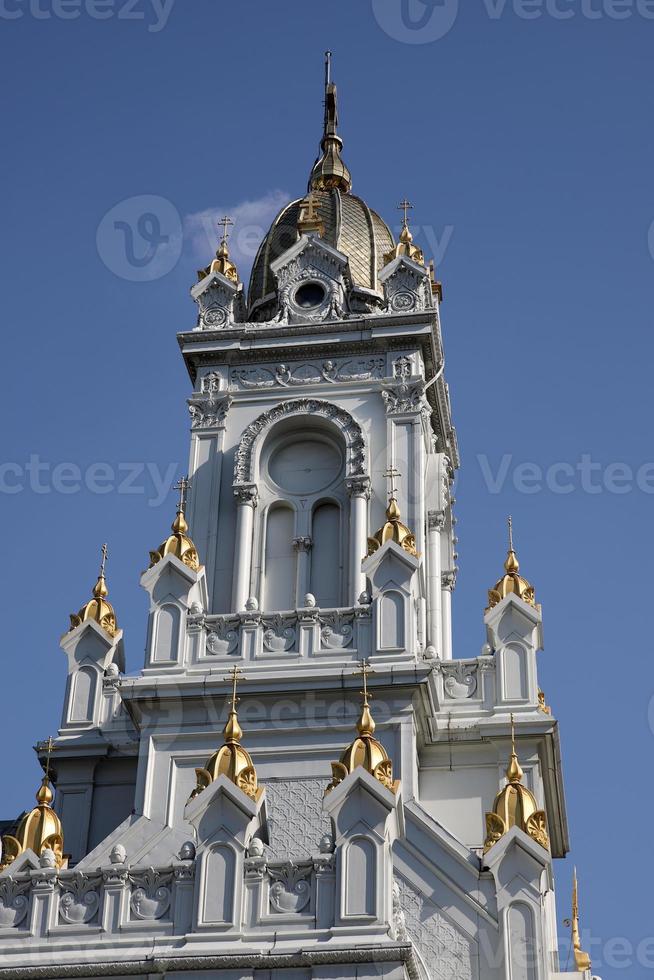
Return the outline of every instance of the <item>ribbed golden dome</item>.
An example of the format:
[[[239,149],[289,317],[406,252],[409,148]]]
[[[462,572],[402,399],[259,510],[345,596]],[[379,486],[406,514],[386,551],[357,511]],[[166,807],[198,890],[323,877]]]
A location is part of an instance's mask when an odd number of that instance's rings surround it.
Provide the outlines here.
[[[238,283],[239,278],[237,269],[235,265],[230,259],[228,247],[228,226],[234,224],[229,217],[224,216],[219,223],[223,225],[223,234],[215,257],[208,267],[198,270],[198,280],[200,281],[208,275],[217,272],[221,274],[234,283]]]
[[[398,244],[384,256],[385,265],[401,256],[405,256],[420,265],[424,265],[424,253],[419,247],[413,244],[413,236],[409,229],[408,216],[408,210],[414,206],[405,198],[397,208],[404,211],[403,226],[399,238]]]
[[[260,797],[262,790],[258,785],[256,770],[248,752],[240,743],[243,733],[238,720],[236,706],[238,702],[236,691],[239,669],[234,665],[231,676],[233,686],[230,712],[223,731],[225,742],[210,758],[204,768],[196,769],[196,787],[189,799],[194,798],[221,775],[225,776],[247,795],[256,800]]]
[[[188,525],[184,514],[185,504],[185,493],[189,486],[188,479],[181,479],[176,488],[180,490],[180,498],[175,519],[171,527],[172,534],[162,542],[158,550],[150,551],[150,568],[156,564],[169,554],[176,556],[186,565],[194,571],[198,571],[200,567],[197,549],[188,534]]]
[[[339,761],[332,763],[332,780],[325,790],[327,794],[358,767],[362,767],[387,788],[395,792],[398,784],[393,779],[392,764],[385,749],[374,736],[376,725],[372,716],[369,703],[370,696],[367,689],[367,675],[373,671],[367,662],[363,660],[361,668],[364,681],[363,700],[361,712],[357,725],[358,736],[343,752]]]
[[[61,867],[64,861],[63,852],[63,830],[59,818],[52,808],[53,794],[47,774],[43,779],[36,796],[37,805],[22,818],[15,835],[6,835],[2,837],[2,862],[0,870],[6,868],[21,854],[30,848],[38,857],[46,848],[54,851],[56,867]]]
[[[525,602],[537,608],[534,587],[524,578],[519,573],[520,567],[516,553],[513,546],[512,518],[508,517],[509,535],[509,550],[504,564],[505,574],[488,593],[488,604],[486,612],[495,607],[509,594],[515,594]]]
[[[518,759],[515,747],[515,734],[514,719],[511,715],[511,726],[512,750],[506,773],[507,784],[496,796],[492,812],[486,814],[486,828],[487,834],[484,847],[484,852],[488,851],[512,826],[517,826],[548,850],[549,848],[545,811],[540,810],[533,794],[522,782],[524,775]]]
[[[107,556],[107,547],[105,543],[102,548],[102,559],[99,576],[92,592],[92,598],[75,614],[70,614],[70,627],[69,632],[86,621],[91,620],[95,621],[112,639],[118,631],[114,609],[111,603],[107,600],[108,590],[105,575],[105,567]]]
[[[368,556],[374,554],[385,542],[390,540],[394,541],[408,553],[418,558],[416,547],[415,535],[401,520],[401,514],[397,500],[391,496],[386,512],[386,522],[373,536],[368,538]]]

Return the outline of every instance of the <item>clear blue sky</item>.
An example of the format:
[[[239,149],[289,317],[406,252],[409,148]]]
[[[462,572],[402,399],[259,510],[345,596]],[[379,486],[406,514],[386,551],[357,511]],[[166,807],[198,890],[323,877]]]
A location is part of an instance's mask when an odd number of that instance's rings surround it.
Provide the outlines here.
[[[93,584],[101,541],[110,541],[109,582],[133,670],[141,664],[147,606],[137,578],[172,519],[172,497],[158,507],[152,477],[137,476],[133,493],[117,492],[127,462],[186,469],[188,384],[174,335],[195,321],[188,290],[199,262],[210,260],[202,214],[231,210],[255,234],[280,199],[303,191],[320,132],[322,51],[332,47],[347,161],[358,193],[395,225],[399,198],[409,194],[424,249],[440,251],[447,370],[463,461],[457,488],[461,569],[455,597],[455,650],[459,657],[480,653],[485,591],[499,575],[505,551],[505,516],[513,512],[520,560],[543,605],[546,648],[541,657],[541,682],[561,724],[572,845],[582,884],[583,924],[598,938],[593,965],[606,980],[624,975],[651,977],[654,950],[621,954],[620,937],[635,948],[654,932],[650,889],[653,737],[647,711],[654,691],[651,640],[654,459],[651,407],[653,272],[649,241],[654,212],[652,100],[654,28],[645,0],[550,0],[539,7],[506,0],[466,0],[458,12],[452,0],[352,0],[218,3],[210,0],[174,0],[171,9],[138,0],[127,20],[125,1],[0,0],[3,148],[0,158],[2,199],[3,441],[2,445],[3,617],[2,816],[11,816],[29,804],[39,776],[31,745],[57,728],[66,671],[58,639]],[[145,194],[160,225],[143,224],[145,237],[170,239],[152,264],[135,238],[136,265],[128,265],[106,230],[115,219],[130,224]],[[56,482],[75,490],[75,470],[53,470],[60,463],[74,463],[109,491],[58,492]],[[571,861],[557,863],[560,920],[567,914]],[[47,467],[38,474],[25,471],[31,456]],[[251,249],[250,239],[239,244],[243,266]],[[116,473],[92,471],[95,463],[107,463]]]

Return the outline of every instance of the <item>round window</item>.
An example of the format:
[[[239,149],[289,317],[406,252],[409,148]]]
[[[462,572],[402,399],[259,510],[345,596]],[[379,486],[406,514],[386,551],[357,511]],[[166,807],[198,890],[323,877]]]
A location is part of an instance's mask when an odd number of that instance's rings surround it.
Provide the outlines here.
[[[310,437],[304,438],[297,438],[282,444],[274,449],[268,463],[268,472],[274,483],[283,490],[292,494],[310,494],[318,492],[332,484],[338,477],[342,468],[342,458],[338,448],[330,441]]]
[[[324,285],[319,282],[314,281],[302,284],[296,291],[294,297],[294,301],[299,308],[308,309],[315,308],[321,304],[325,298],[326,292]]]

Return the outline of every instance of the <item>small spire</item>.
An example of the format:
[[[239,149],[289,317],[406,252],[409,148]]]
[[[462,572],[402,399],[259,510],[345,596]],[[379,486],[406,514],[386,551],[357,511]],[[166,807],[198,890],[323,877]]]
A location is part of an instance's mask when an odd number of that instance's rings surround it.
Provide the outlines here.
[[[190,482],[187,477],[182,477],[172,489],[179,490],[179,501],[177,507],[175,519],[171,526],[172,534],[160,545],[159,549],[150,552],[150,567],[154,566],[168,554],[173,554],[194,571],[199,571],[200,565],[197,550],[193,542],[187,533],[189,529],[185,514],[186,504],[186,495],[191,486]]]
[[[523,577],[519,574],[520,566],[514,546],[513,531],[513,521],[510,515],[507,520],[508,534],[508,551],[504,566],[505,574],[488,593],[488,604],[486,612],[493,608],[509,594],[515,594],[525,602],[535,608],[540,608],[535,601],[535,591],[533,586]]]
[[[579,925],[578,884],[577,875],[577,870],[575,866],[573,874],[571,936],[574,956],[577,972],[585,972],[591,970],[591,959],[588,953],[582,950],[581,943]]]
[[[403,212],[403,221],[398,243],[395,248],[384,255],[384,263],[387,264],[401,256],[405,256],[420,265],[424,265],[424,254],[420,248],[413,244],[413,236],[409,228],[408,211],[413,209],[413,204],[405,197],[396,208]]]
[[[93,620],[101,626],[112,639],[118,631],[115,614],[112,604],[106,599],[109,593],[105,575],[106,563],[109,556],[106,542],[101,546],[101,562],[98,577],[92,591],[92,598],[75,614],[70,615],[70,624],[69,632],[86,621]]]
[[[234,226],[234,222],[229,216],[225,215],[217,222],[218,226],[222,226],[222,234],[215,258],[208,267],[198,270],[198,280],[200,281],[214,272],[219,273],[232,282],[238,283],[239,278],[237,269],[235,265],[230,259],[228,245],[229,232],[228,228]]]
[[[369,703],[370,697],[367,686],[367,678],[369,674],[374,672],[365,658],[361,663],[359,670],[363,678],[363,691],[360,692],[363,698],[361,714],[357,726],[357,730],[361,737],[373,737],[376,725],[372,716]]]
[[[241,744],[243,732],[238,720],[237,707],[239,700],[237,696],[237,685],[242,672],[236,664],[225,680],[231,682],[231,696],[229,700],[229,709],[228,718],[223,730],[224,743],[211,757],[204,768],[196,769],[196,787],[192,794],[191,799],[195,797],[221,775],[227,776],[236,786],[253,799],[258,800],[263,790],[258,785],[257,774],[250,755]]]
[[[47,848],[54,852],[56,868],[61,868],[65,863],[63,852],[63,832],[61,821],[52,808],[54,795],[50,782],[50,759],[55,747],[53,739],[49,737],[46,743],[37,746],[46,750],[46,762],[44,775],[35,796],[37,805],[22,817],[15,835],[3,835],[2,840],[2,857],[0,865],[0,872],[9,866],[16,858],[30,848],[39,857]]]
[[[524,773],[520,765],[516,751],[515,736],[515,724],[514,715],[511,713],[511,736],[512,748],[510,760],[506,772],[506,777],[509,783],[521,783]]]
[[[416,547],[415,534],[401,520],[401,514],[397,499],[397,492],[396,481],[401,475],[393,465],[384,473],[385,479],[390,480],[388,505],[386,509],[386,522],[374,535],[368,538],[368,556],[373,555],[387,540],[393,540],[408,553],[415,557],[419,557]]]
[[[337,133],[338,122],[336,85],[331,81],[331,51],[325,51],[325,94],[323,136],[321,142],[321,155],[313,166],[309,182],[309,190],[327,190],[335,188],[347,193],[351,190],[352,182],[349,170],[341,158],[343,142]]]

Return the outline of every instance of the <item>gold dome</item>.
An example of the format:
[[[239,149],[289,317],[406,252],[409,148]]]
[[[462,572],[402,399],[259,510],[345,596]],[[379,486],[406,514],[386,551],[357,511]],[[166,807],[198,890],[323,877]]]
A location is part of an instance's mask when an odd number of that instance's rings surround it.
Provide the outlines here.
[[[223,731],[225,742],[210,758],[204,768],[196,769],[196,787],[189,799],[194,798],[220,776],[224,775],[255,801],[261,796],[262,790],[258,785],[256,770],[249,754],[240,743],[243,733],[238,720],[236,706],[239,700],[236,695],[236,689],[239,672],[238,666],[234,666],[231,676],[233,686],[230,712]]]
[[[373,671],[367,662],[363,661],[361,667],[364,685],[362,709],[357,725],[358,736],[343,752],[339,761],[332,763],[332,780],[325,790],[326,795],[358,767],[362,767],[392,792],[396,792],[398,783],[393,780],[392,763],[385,749],[374,736],[376,725],[372,716],[369,703],[370,696],[367,689],[367,675]]]
[[[408,216],[408,210],[414,207],[406,198],[398,205],[398,210],[402,210],[404,213],[403,225],[397,245],[391,250],[385,254],[384,259],[386,265],[398,257],[405,256],[420,265],[424,265],[424,253],[419,247],[413,244],[413,236],[409,229]]]
[[[486,612],[498,605],[507,595],[514,594],[533,607],[539,608],[535,600],[535,591],[533,586],[519,574],[520,567],[516,553],[513,546],[512,518],[508,517],[509,537],[509,550],[504,564],[505,574],[488,593],[488,604]]]
[[[511,715],[512,752],[506,772],[507,784],[496,796],[492,812],[486,814],[486,828],[487,834],[484,847],[484,852],[488,851],[498,840],[514,826],[518,826],[526,833],[545,848],[549,850],[549,840],[546,827],[546,816],[544,811],[540,810],[533,794],[522,782],[524,774],[519,762],[515,748],[515,734],[514,719]]]
[[[112,638],[116,636],[118,630],[114,608],[107,599],[108,591],[105,575],[105,566],[108,555],[106,543],[102,547],[102,558],[99,576],[92,592],[92,598],[75,614],[70,614],[70,624],[69,632],[86,621],[93,620]]]
[[[234,224],[228,216],[224,216],[219,223],[223,225],[223,232],[220,244],[216,253],[214,260],[205,268],[198,270],[198,280],[200,281],[210,274],[217,272],[221,274],[226,278],[235,283],[239,283],[239,278],[237,268],[230,259],[227,241],[229,237],[227,227]]]
[[[171,527],[172,534],[161,544],[158,550],[150,552],[150,568],[156,564],[169,554],[175,555],[188,567],[194,571],[198,571],[200,567],[198,552],[193,542],[187,533],[188,527],[184,514],[185,504],[185,493],[189,486],[189,481],[185,478],[180,480],[176,488],[180,490],[180,499],[175,519]]]
[[[390,540],[394,541],[407,552],[418,558],[416,547],[415,536],[407,526],[401,522],[401,516],[397,500],[391,496],[386,512],[386,522],[373,536],[368,538],[368,557],[377,551],[385,542]]]
[[[36,794],[37,806],[23,816],[18,826],[15,836],[5,834],[2,838],[2,860],[0,871],[7,867],[26,850],[31,849],[38,857],[45,849],[50,849],[54,852],[56,865],[59,869],[64,864],[63,847],[63,830],[59,818],[51,806],[54,797],[50,785],[47,771]],[[52,743],[50,739],[49,743],[51,751]]]

